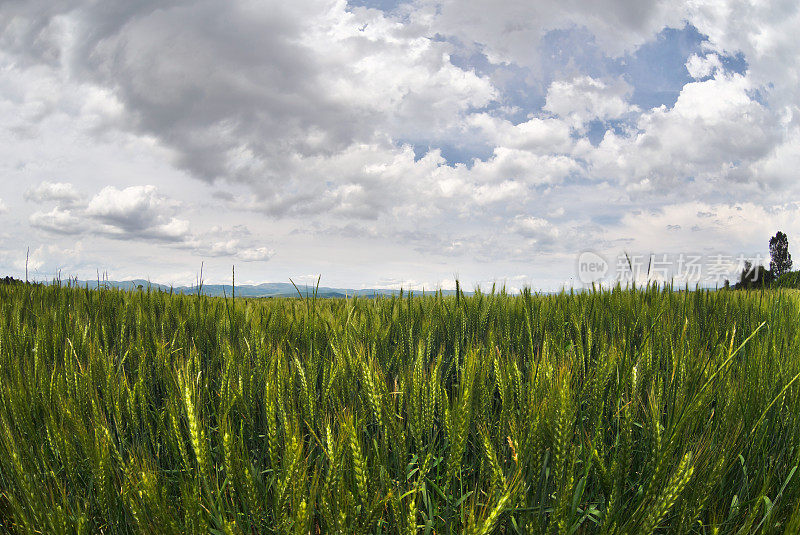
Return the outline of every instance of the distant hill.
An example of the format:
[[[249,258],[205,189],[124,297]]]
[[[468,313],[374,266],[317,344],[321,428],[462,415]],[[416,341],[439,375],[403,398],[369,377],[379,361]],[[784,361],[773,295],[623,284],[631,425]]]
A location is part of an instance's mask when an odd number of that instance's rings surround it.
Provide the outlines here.
[[[290,283],[264,283],[256,285],[236,285],[235,290],[236,297],[258,298],[297,297],[299,291]],[[179,286],[173,287],[140,279],[124,281],[99,281],[100,286],[131,290],[151,288],[182,294],[193,295],[197,293],[197,288],[193,286]],[[382,289],[351,289],[324,287],[320,286],[317,290],[317,296],[323,298],[336,298],[351,297],[355,295],[362,297],[371,297],[398,294],[400,290]],[[203,295],[218,297],[232,295],[232,285],[225,285],[203,284],[202,289]],[[313,295],[315,289],[313,285],[298,285],[297,286],[303,296]],[[79,286],[97,287],[98,281],[77,280]],[[443,295],[454,295],[456,291],[450,290],[443,290]],[[414,291],[415,294],[421,294],[421,291]],[[425,292],[432,293],[432,289]]]

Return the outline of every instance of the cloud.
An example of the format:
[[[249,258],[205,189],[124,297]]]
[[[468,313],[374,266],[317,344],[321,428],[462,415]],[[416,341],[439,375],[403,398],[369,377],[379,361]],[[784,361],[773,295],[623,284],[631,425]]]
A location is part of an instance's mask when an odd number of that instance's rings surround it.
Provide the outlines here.
[[[781,129],[777,125],[772,111],[750,97],[751,83],[746,76],[718,74],[713,79],[685,84],[673,109],[661,107],[642,114],[637,121],[636,130],[630,135],[607,132],[597,150],[587,150],[585,155],[590,164],[590,173],[599,178],[618,177],[628,184],[630,191],[651,191],[680,195],[705,196],[716,190],[720,181],[731,183],[752,184],[759,178],[753,171],[753,166],[762,159],[769,156],[782,137]],[[691,190],[680,187],[691,183]]]
[[[77,203],[81,197],[74,187],[72,183],[54,182],[45,181],[25,191],[23,196],[26,201],[34,202],[38,203],[54,201],[62,205],[71,205]]]
[[[1,197],[0,199],[0,214],[6,213],[8,210],[8,209]]]
[[[51,211],[36,211],[28,218],[31,227],[50,233],[65,236],[93,235],[124,241],[134,240],[143,243],[158,243],[190,251],[203,257],[228,257],[246,262],[265,262],[275,255],[274,250],[262,245],[256,245],[256,239],[247,227],[239,225],[233,226],[214,226],[207,230],[199,230],[180,214],[187,209],[185,204],[173,200],[159,192],[155,186],[150,185],[121,188],[110,186],[104,187],[87,201],[83,201],[70,184],[55,184],[46,182],[25,191],[24,198],[38,202],[55,201],[57,205]]]
[[[748,62],[748,76],[754,86],[766,89],[765,96],[776,109],[787,107],[796,109],[800,92],[800,56],[798,52],[797,29],[800,25],[800,6],[795,2],[762,3],[749,1],[734,1],[730,2],[704,2],[690,5],[688,17],[700,32],[708,36],[708,49],[719,53],[740,52]]]
[[[519,261],[529,261],[539,253],[556,254],[562,254],[567,251],[575,254],[588,248],[603,248],[608,247],[608,243],[604,236],[604,228],[591,224],[576,218],[556,224],[546,218],[529,215],[518,215],[509,221],[506,229],[514,236],[520,236],[525,238],[526,247],[512,252]]]
[[[559,236],[559,230],[545,219],[531,216],[524,217],[519,215],[513,222],[512,229],[519,234],[531,239],[535,242],[540,244],[547,245],[551,244],[557,240]]]
[[[238,260],[245,262],[265,262],[271,259],[275,255],[275,251],[266,247],[256,247],[244,245],[240,239],[230,239],[222,241],[213,241],[215,235],[226,234],[231,234],[218,229],[204,236],[195,236],[186,243],[187,247],[197,254],[206,257],[228,258]]]
[[[8,254],[8,264],[18,272],[20,277],[24,277],[26,269],[30,280],[45,281],[61,276],[63,280],[74,274],[76,269],[87,268],[91,270],[94,275],[96,264],[86,262],[86,252],[83,242],[78,241],[66,246],[60,243],[52,243],[29,247],[26,246]]]
[[[700,79],[710,76],[723,69],[723,67],[719,57],[717,54],[709,54],[703,57],[694,54],[686,61],[686,68],[689,73],[689,75],[695,79]]]
[[[558,118],[538,117],[530,117],[525,121],[515,124],[508,120],[485,113],[477,113],[470,116],[467,120],[469,127],[477,131],[481,137],[497,146],[528,151],[538,155],[549,155],[555,153],[567,153],[571,151],[575,141],[570,137],[570,127],[566,122]]]
[[[653,210],[625,214],[618,224],[606,229],[615,238],[632,238],[628,249],[639,252],[684,253],[724,253],[730,255],[759,253],[766,256],[768,239],[779,229],[787,233],[791,238],[800,237],[800,226],[795,215],[800,207],[797,202],[763,206],[751,202],[733,203],[711,203],[691,201],[665,205]],[[691,227],[699,227],[701,236],[697,236],[697,231]]]
[[[88,129],[126,129],[166,148],[174,164],[201,180],[245,184],[252,193],[248,206],[280,218],[303,215],[374,219],[390,207],[416,213],[424,206],[440,211],[453,197],[431,183],[432,177],[476,194],[469,206],[480,210],[484,199],[504,199],[500,191],[521,200],[537,185],[559,183],[583,170],[581,160],[589,163],[592,178],[621,173],[631,192],[657,189],[699,174],[717,172],[739,181],[754,174],[756,157],[733,161],[739,145],[722,142],[728,127],[739,133],[733,121],[715,128],[714,150],[705,151],[714,164],[669,165],[676,155],[655,145],[704,145],[687,141],[687,134],[668,142],[681,127],[696,133],[706,127],[676,120],[686,111],[730,104],[726,99],[691,101],[691,87],[685,87],[676,109],[643,112],[629,102],[635,89],[621,76],[582,72],[579,65],[568,66],[544,88],[542,109],[528,109],[522,122],[505,120],[500,106],[513,103],[497,73],[453,61],[453,55],[473,50],[494,65],[529,69],[541,51],[543,37],[553,30],[583,28],[607,55],[621,55],[655,38],[663,28],[695,21],[709,32],[708,53],[687,58],[686,69],[704,83],[727,79],[720,56],[741,49],[756,50],[755,37],[733,38],[731,17],[722,11],[660,1],[630,3],[600,2],[506,3],[488,10],[484,1],[424,1],[403,5],[390,14],[334,1],[313,0],[298,4],[271,2],[269,10],[243,2],[105,3],[103,10],[91,3],[76,1],[54,5],[13,3],[4,5],[4,49],[26,60],[18,65],[45,65],[54,71],[47,94],[59,94],[59,80],[73,81],[81,87],[32,107],[37,117],[65,108],[76,109]],[[571,137],[570,128],[584,136],[591,121],[613,121],[623,119],[644,133],[613,131],[607,144],[595,151]],[[748,130],[760,104],[751,97],[760,88],[747,73],[735,99]],[[482,147],[483,157],[466,158],[469,169],[460,169],[444,157],[446,144]],[[778,142],[765,128],[772,115],[754,126],[765,134],[754,146]],[[768,50],[782,50],[790,44],[765,21],[777,43]],[[173,223],[158,233],[166,239],[175,239],[180,225]],[[525,92],[546,80],[530,70]],[[419,202],[420,193],[429,195],[441,190],[444,194]],[[430,146],[427,159],[420,159],[420,145]],[[705,93],[731,87],[720,82]]]
[[[543,36],[548,30],[587,27],[601,48],[611,55],[617,56],[634,49],[651,38],[665,26],[680,27],[687,11],[685,6],[664,0],[630,1],[601,0],[588,2],[581,0],[524,2],[517,1],[489,4],[484,0],[428,0],[419,3],[426,8],[419,17],[428,21],[431,27],[443,35],[455,37],[464,42],[477,44],[492,63],[511,63],[527,66],[538,67],[539,54],[537,49]]]
[[[352,213],[359,189],[368,190],[369,184],[354,183],[357,178],[323,187],[313,170],[320,158],[331,158],[364,144],[392,147],[397,140],[459,135],[459,127],[453,120],[492,102],[498,95],[488,79],[450,63],[451,43],[429,38],[422,27],[413,27],[374,10],[348,7],[344,1],[311,0],[301,3],[269,2],[258,6],[244,2],[167,4],[111,2],[100,8],[92,3],[70,2],[60,7],[8,5],[0,13],[15,18],[6,30],[7,47],[62,71],[64,77],[94,84],[92,104],[83,114],[112,116],[114,127],[153,137],[171,150],[174,163],[202,181],[223,180],[248,184],[259,198],[279,211],[291,211],[310,200],[293,192],[315,188],[325,198],[315,209]],[[34,46],[41,40],[47,47]]]
[[[29,219],[30,224],[35,228],[58,234],[69,235],[76,235],[84,232],[86,229],[85,221],[78,217],[69,209],[63,209],[59,207],[55,207],[51,211],[47,212],[38,211],[33,213]]]
[[[249,248],[238,251],[237,257],[243,261],[248,262],[262,262],[270,260],[274,256],[275,252],[272,250],[265,247],[260,247],[256,248]]]
[[[606,121],[619,118],[638,111],[637,107],[629,104],[628,100],[632,93],[632,88],[622,80],[607,82],[587,76],[580,76],[573,79],[552,82],[548,89],[544,109],[561,117],[575,128],[582,129],[587,122],[595,119]]]
[[[484,184],[505,180],[518,180],[533,186],[560,182],[578,168],[578,164],[570,157],[561,155],[538,155],[532,152],[504,147],[497,147],[490,159],[483,161],[477,161],[469,175],[472,179]]]
[[[178,204],[158,194],[156,186],[147,186],[132,186],[121,190],[111,186],[105,187],[90,200],[86,208],[86,215],[101,224],[100,232],[116,237],[148,239],[176,242],[184,241],[189,235],[189,222],[173,216]]]
[[[180,204],[160,194],[155,186],[133,186],[121,189],[109,185],[84,202],[71,183],[42,182],[38,186],[27,189],[22,197],[31,202],[55,202],[56,206],[51,211],[35,211],[28,220],[34,228],[58,234],[73,235],[88,233],[97,233],[118,239],[154,240],[168,242],[182,242],[188,239],[190,232],[188,221],[175,217]]]

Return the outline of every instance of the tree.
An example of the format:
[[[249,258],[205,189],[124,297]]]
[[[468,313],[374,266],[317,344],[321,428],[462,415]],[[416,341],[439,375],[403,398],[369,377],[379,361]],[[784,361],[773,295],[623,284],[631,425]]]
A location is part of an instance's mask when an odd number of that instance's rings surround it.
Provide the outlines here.
[[[769,246],[771,259],[770,264],[770,270],[774,279],[776,279],[781,275],[790,271],[792,267],[792,263],[791,256],[788,250],[788,239],[785,233],[778,231],[775,236],[770,239]]]
[[[749,261],[745,261],[744,268],[741,273],[739,282],[735,286],[736,289],[745,289],[762,288],[766,286],[769,286],[773,279],[772,272],[767,270],[763,265],[753,265],[753,263]]]

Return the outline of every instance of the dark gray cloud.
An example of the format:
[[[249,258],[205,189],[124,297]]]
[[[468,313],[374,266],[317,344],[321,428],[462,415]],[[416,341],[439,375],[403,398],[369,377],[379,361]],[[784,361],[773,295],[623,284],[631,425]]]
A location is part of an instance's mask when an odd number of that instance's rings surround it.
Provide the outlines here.
[[[410,32],[403,25],[363,9],[354,14],[338,4],[314,0],[301,3],[189,2],[72,2],[51,6],[13,2],[2,7],[0,13],[8,21],[2,28],[4,48],[63,70],[67,76],[110,89],[125,108],[113,126],[153,136],[173,151],[174,163],[201,180],[249,183],[265,211],[277,214],[337,210],[343,215],[372,216],[359,206],[382,197],[385,192],[355,199],[355,190],[382,189],[387,185],[374,183],[360,171],[333,182],[313,168],[319,159],[333,158],[352,147],[365,146],[392,148],[393,139],[408,137],[414,129],[449,129],[452,116],[492,98],[491,85],[468,71],[462,71],[443,58],[451,46]],[[416,55],[408,56],[408,47],[416,48]]]
[[[154,11],[147,8],[132,14],[130,9],[81,11],[80,17],[84,26],[103,30],[91,33],[81,47],[77,67],[100,83],[112,87],[128,108],[130,118],[142,132],[152,133],[177,150],[177,164],[204,180],[226,179],[277,181],[286,167],[282,155],[313,154],[315,150],[334,151],[352,142],[368,117],[359,117],[330,98],[318,76],[321,71],[313,52],[302,43],[302,18],[320,8],[319,4],[297,14],[284,2],[246,9],[241,3],[206,2],[198,4],[177,3]],[[323,135],[318,147],[311,147],[307,139],[309,131],[318,131]]]

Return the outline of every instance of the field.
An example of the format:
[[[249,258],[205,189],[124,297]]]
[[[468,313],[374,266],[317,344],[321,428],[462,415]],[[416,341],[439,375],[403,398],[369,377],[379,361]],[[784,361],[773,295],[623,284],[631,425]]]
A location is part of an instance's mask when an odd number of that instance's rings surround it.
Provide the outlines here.
[[[800,533],[800,298],[792,291],[676,291],[654,287],[547,296],[490,294],[339,299],[230,299],[52,286],[0,285],[0,533],[480,533],[584,534],[693,533],[701,534]]]

